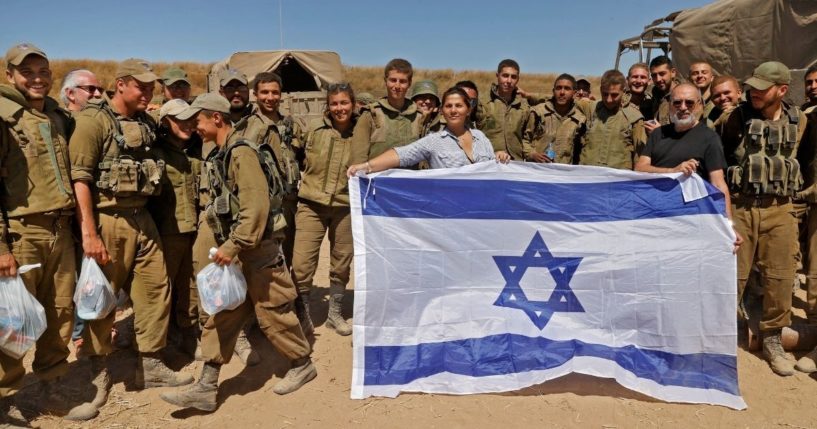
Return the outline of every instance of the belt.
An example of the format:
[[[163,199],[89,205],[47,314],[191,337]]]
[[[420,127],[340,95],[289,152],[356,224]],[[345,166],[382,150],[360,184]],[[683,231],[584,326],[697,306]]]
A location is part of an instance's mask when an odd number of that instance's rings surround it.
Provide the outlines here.
[[[735,195],[733,198],[733,202],[737,205],[746,205],[754,207],[764,207],[787,204],[792,202],[792,197],[787,196],[765,195]]]
[[[122,216],[135,216],[141,213],[147,209],[144,207],[126,208],[114,207],[107,207],[98,209],[99,212],[117,217]]]

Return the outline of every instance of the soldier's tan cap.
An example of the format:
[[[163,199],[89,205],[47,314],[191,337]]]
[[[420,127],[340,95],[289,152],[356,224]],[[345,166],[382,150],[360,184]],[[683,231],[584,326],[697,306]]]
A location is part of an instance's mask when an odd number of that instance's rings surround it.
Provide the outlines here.
[[[171,67],[164,71],[161,77],[162,83],[167,86],[168,86],[180,81],[184,82],[190,85],[187,73],[183,69],[176,67]]]
[[[246,76],[241,72],[235,69],[226,69],[220,73],[219,78],[220,86],[224,87],[231,81],[235,80],[245,85],[249,84]]]
[[[139,81],[145,83],[153,82],[159,79],[157,75],[155,75],[149,63],[143,59],[130,58],[120,63],[116,71],[115,79],[130,76]]]
[[[191,115],[186,117],[182,117],[182,113],[190,113],[185,111],[190,109],[191,107],[187,102],[181,99],[174,99],[166,102],[160,109],[159,116],[160,120],[167,116],[171,116],[181,120],[186,120],[193,116]]]
[[[219,94],[210,92],[197,96],[196,98],[187,111],[186,111],[175,116],[179,119],[185,120],[193,116],[202,110],[206,110],[228,114],[230,113],[230,103],[226,98]]]
[[[5,54],[5,61],[7,65],[19,66],[26,57],[33,54],[48,59],[45,53],[38,47],[30,43],[21,43],[11,47]]]
[[[781,84],[790,84],[791,80],[791,74],[789,68],[782,63],[775,61],[769,61],[761,64],[754,69],[752,77],[746,80],[745,84],[757,90],[765,90],[774,85]]]

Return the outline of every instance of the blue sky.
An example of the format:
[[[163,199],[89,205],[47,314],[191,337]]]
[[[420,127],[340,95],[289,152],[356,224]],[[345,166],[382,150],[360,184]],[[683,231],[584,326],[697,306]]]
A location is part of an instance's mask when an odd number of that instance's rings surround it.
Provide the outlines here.
[[[0,27],[0,46],[3,51],[14,43],[28,41],[40,46],[52,58],[120,59],[139,57],[152,61],[218,61],[239,50],[272,50],[281,48],[281,29],[285,49],[335,50],[339,53],[344,64],[380,66],[395,57],[407,58],[418,68],[439,68],[492,70],[503,57],[515,58],[520,64],[523,72],[568,72],[581,75],[598,75],[613,65],[618,40],[638,34],[646,24],[673,11],[708,4],[709,0],[648,1],[644,0],[503,1],[423,0],[400,1],[350,0],[346,1],[282,0],[283,26],[279,26],[279,0],[232,0],[216,2],[177,0],[142,0],[134,3],[112,0],[50,0],[41,2],[34,8],[31,0],[3,0],[3,23]]]

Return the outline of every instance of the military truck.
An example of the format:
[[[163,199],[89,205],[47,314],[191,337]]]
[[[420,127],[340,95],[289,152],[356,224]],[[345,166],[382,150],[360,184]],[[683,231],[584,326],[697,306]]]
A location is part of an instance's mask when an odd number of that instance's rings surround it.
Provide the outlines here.
[[[311,119],[320,117],[325,109],[325,91],[329,84],[343,82],[343,68],[338,54],[330,51],[313,51],[280,50],[272,51],[236,52],[224,60],[214,64],[209,72],[207,82],[207,90],[213,92],[219,89],[219,74],[226,69],[236,69],[244,73],[250,81],[260,72],[273,72],[281,76],[283,83],[280,111],[285,115],[291,115],[305,129]]]
[[[669,54],[679,71],[686,73],[691,63],[700,60],[709,62],[717,74],[731,74],[742,81],[749,77],[756,66],[764,61],[777,60],[792,68],[792,82],[789,93],[796,104],[804,102],[803,76],[806,69],[817,62],[817,1],[809,0],[719,0],[705,6],[674,12],[647,25],[642,33],[619,42],[615,63],[616,68],[622,67],[622,56],[626,54],[630,57],[634,54],[636,58],[631,62],[649,62],[654,55]]]

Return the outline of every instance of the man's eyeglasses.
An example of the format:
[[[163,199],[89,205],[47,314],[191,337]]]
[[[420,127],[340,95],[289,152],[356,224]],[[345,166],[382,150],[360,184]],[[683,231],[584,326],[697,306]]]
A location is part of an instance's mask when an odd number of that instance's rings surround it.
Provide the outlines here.
[[[101,95],[105,92],[104,88],[92,85],[79,85],[75,88],[79,88],[85,91],[91,95],[95,95],[98,91]]]
[[[681,105],[685,105],[687,108],[691,108],[695,106],[697,102],[697,100],[689,100],[677,99],[672,101],[672,105],[677,108],[683,106]]]

